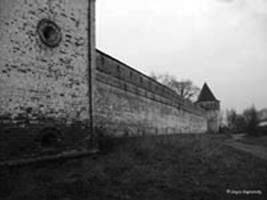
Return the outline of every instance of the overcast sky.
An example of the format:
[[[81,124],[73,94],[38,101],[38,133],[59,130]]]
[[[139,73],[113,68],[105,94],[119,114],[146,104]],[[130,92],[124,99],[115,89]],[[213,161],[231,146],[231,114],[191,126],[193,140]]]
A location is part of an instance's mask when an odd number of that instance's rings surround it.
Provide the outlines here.
[[[190,79],[200,87],[206,80],[217,98],[221,101],[223,109],[228,108],[234,108],[240,111],[254,104],[258,110],[267,106],[267,0],[97,0],[97,48],[115,57],[148,75],[152,72],[159,73],[168,73],[174,75],[179,79]]]

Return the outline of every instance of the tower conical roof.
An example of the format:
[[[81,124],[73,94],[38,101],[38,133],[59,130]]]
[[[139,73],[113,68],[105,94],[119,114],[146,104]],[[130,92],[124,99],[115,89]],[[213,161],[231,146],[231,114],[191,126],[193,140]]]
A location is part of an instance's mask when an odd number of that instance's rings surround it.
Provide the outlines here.
[[[199,96],[197,102],[214,101],[218,101],[215,97],[211,90],[207,84],[208,83],[204,83],[204,84],[201,91]]]

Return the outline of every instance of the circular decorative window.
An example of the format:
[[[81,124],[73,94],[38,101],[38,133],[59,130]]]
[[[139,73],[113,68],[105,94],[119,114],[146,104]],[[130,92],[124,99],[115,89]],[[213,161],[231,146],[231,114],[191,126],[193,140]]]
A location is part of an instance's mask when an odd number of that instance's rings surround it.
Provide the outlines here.
[[[62,39],[62,35],[60,27],[54,22],[48,19],[43,19],[38,23],[37,30],[38,34],[42,42],[46,45],[52,48],[58,46],[60,43]]]

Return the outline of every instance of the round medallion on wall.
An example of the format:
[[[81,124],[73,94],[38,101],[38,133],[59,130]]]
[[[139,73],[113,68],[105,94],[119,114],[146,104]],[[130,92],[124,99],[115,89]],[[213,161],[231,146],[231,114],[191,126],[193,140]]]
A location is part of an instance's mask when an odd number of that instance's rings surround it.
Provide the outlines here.
[[[42,19],[38,24],[37,28],[37,32],[41,41],[47,46],[53,48],[59,45],[62,39],[62,35],[60,27],[54,22],[48,19]]]

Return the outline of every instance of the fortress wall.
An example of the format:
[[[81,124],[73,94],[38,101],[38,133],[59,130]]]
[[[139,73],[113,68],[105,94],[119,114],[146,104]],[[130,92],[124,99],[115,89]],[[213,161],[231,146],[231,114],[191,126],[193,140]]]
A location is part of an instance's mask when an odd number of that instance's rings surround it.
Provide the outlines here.
[[[97,70],[97,77],[95,101],[96,108],[95,119],[96,126],[105,129],[115,135],[127,135],[160,134],[189,133],[204,133],[207,129],[207,122],[203,110],[202,110],[189,102],[182,100],[176,93],[165,86],[155,81],[149,77],[107,55],[100,51],[97,51],[97,58],[96,62]]]
[[[91,118],[90,114],[91,76],[94,71],[92,64],[91,54],[94,50],[94,5],[93,1],[83,0],[14,0],[0,0],[0,81],[0,161],[4,159],[11,159],[23,155],[45,154],[60,150],[74,148],[78,145],[81,146],[81,141],[88,137]],[[40,20],[46,18],[56,23],[61,30],[62,39],[58,46],[51,48],[43,43],[37,33],[37,27]],[[48,130],[47,127],[54,127]],[[50,34],[48,29],[46,34]]]

